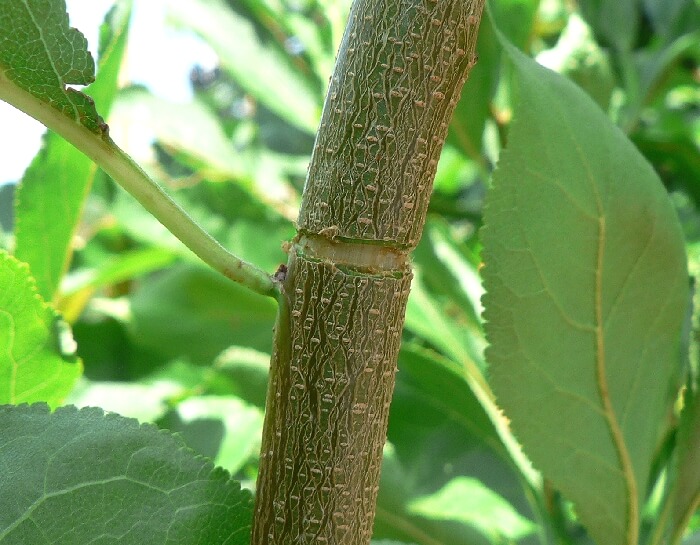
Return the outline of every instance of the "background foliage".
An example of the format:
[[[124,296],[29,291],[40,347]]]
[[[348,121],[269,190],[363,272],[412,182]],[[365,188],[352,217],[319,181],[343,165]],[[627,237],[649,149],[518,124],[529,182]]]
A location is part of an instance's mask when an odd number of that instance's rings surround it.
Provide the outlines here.
[[[18,188],[0,187],[1,246],[29,264],[37,286],[15,280],[54,304],[74,333],[78,360],[67,329],[37,298],[36,319],[64,350],[64,361],[50,363],[70,374],[82,363],[84,373],[62,403],[103,408],[181,433],[185,443],[252,487],[255,479],[275,304],[232,284],[207,269],[107,177],[54,135],[50,135]],[[513,76],[490,20],[485,15],[479,40],[479,61],[464,90],[438,170],[425,233],[413,259],[416,274],[408,309],[374,532],[379,542],[445,545],[538,541],[550,532],[571,543],[590,542],[569,503],[553,489],[547,500],[552,522],[541,524],[526,479],[512,461],[470,383],[486,371],[479,271],[483,201],[486,187],[513,120]],[[280,243],[290,239],[325,90],[350,3],[345,0],[180,0],[169,4],[169,23],[200,35],[216,52],[220,64],[214,71],[192,66],[193,100],[187,104],[173,104],[138,86],[116,85],[124,48],[128,46],[128,4],[121,2],[102,32],[97,81],[88,90],[109,122],[121,145],[138,157],[151,157],[144,166],[182,206],[226,247],[271,272],[287,260]],[[695,0],[499,0],[491,5],[498,27],[516,47],[577,83],[628,136],[659,174],[681,219],[692,271],[698,269],[700,226],[700,8]],[[642,515],[650,528],[659,499],[650,494]],[[136,131],[154,136],[144,155],[141,139],[128,137]],[[691,521],[691,532],[700,530],[700,517]]]

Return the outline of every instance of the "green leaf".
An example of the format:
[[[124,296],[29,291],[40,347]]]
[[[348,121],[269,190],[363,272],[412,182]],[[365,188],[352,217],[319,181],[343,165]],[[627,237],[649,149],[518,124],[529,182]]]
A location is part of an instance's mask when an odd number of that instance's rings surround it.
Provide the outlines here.
[[[689,297],[684,243],[677,217],[657,176],[630,143],[583,92],[567,80],[537,65],[508,44],[503,44],[513,63],[518,98],[507,149],[503,152],[486,202],[484,237],[485,328],[491,345],[487,350],[493,388],[527,455],[573,503],[583,524],[599,545],[636,545],[650,467],[680,383],[680,337]]]
[[[106,411],[114,412],[126,417],[134,418],[142,422],[153,422],[162,417],[167,411],[167,400],[182,392],[182,388],[171,382],[161,381],[150,384],[125,382],[93,381],[84,379],[79,382],[65,402],[80,407],[99,407]]]
[[[181,433],[186,443],[195,450],[212,458],[215,463],[235,474],[251,457],[258,455],[262,432],[263,416],[262,411],[247,404],[233,396],[193,396],[178,404],[174,414],[166,418],[161,424],[167,428]],[[211,443],[218,438],[217,445]]]
[[[582,14],[594,30],[604,46],[612,46],[621,52],[631,50],[637,37],[641,16],[639,8],[640,0],[582,0],[579,5]]]
[[[456,520],[475,527],[485,534],[496,538],[516,540],[532,533],[535,528],[534,524],[517,513],[510,504],[483,484],[479,480],[465,477],[457,477],[449,482],[441,489],[433,494],[413,499],[409,504],[409,511],[437,520]]]
[[[460,151],[471,159],[479,162],[483,162],[482,147],[483,134],[486,121],[490,116],[490,107],[491,98],[496,88],[500,66],[500,50],[497,39],[489,19],[489,15],[484,12],[479,28],[479,33],[477,47],[479,54],[479,61],[470,73],[450,123],[447,142],[457,147]]]
[[[491,542],[499,543],[498,532],[487,534],[468,520],[469,513],[462,513],[462,503],[455,504],[443,518],[410,510],[410,504],[441,489],[454,478],[477,479],[506,501],[511,511],[520,513],[524,517],[532,516],[519,476],[488,414],[472,391],[461,366],[431,351],[419,348],[415,343],[404,343],[401,350],[396,388],[391,407],[388,435],[392,448],[386,449],[375,527],[375,537],[398,539],[425,545],[466,545]]]
[[[88,51],[86,38],[75,27],[70,29],[64,1],[38,0],[4,2],[0,16],[0,84],[5,78],[73,120],[80,123],[93,133],[100,135],[106,133],[106,126],[97,113],[92,98],[67,86],[72,84],[86,85],[94,81],[95,68],[93,59]]]
[[[141,345],[150,348],[167,357],[186,357],[197,363],[209,363],[223,350],[232,344],[253,348],[269,352],[271,348],[271,333],[275,317],[276,303],[268,298],[262,300],[253,293],[230,282],[226,278],[200,266],[179,266],[165,272],[161,275],[144,279],[131,297],[131,305],[133,316],[132,330],[134,339]]]
[[[562,32],[555,46],[538,54],[537,59],[540,63],[553,70],[565,75],[586,91],[599,105],[603,110],[607,110],[616,83],[607,53],[598,46],[595,42],[590,28],[579,15],[574,13],[568,19],[567,25]]]
[[[685,404],[681,417],[676,448],[678,458],[675,470],[677,480],[673,498],[673,515],[672,520],[674,537],[679,537],[683,534],[690,519],[700,506],[700,465],[697,459],[700,448],[700,395],[697,387],[687,389],[685,397]]]
[[[5,545],[39,544],[66,545],[93,543],[121,545],[193,545],[206,544],[248,545],[251,514],[251,496],[221,468],[214,468],[212,463],[193,454],[180,439],[149,425],[139,425],[137,421],[112,414],[106,415],[99,409],[60,408],[52,415],[45,405],[0,407],[0,464],[5,470],[0,484],[0,544]]]
[[[231,8],[222,0],[183,0],[168,5],[169,15],[175,22],[200,34],[214,49],[219,55],[223,68],[230,73],[242,87],[276,114],[301,129],[314,134],[319,121],[321,109],[321,96],[300,75],[294,68],[287,55],[271,43],[261,39],[253,24]]]
[[[96,166],[91,160],[56,133],[49,132],[45,135],[43,147],[30,166],[17,189],[15,210],[16,218],[15,237],[16,243],[15,254],[18,259],[28,263],[37,283],[40,294],[47,300],[52,300],[67,269],[72,255],[72,241],[80,219],[81,213],[96,171]],[[102,52],[100,58],[97,80],[88,89],[103,114],[107,114],[117,91],[117,77],[125,49],[131,2],[121,2],[111,10],[103,27]]]
[[[0,250],[0,403],[16,403],[45,401],[54,406],[58,405],[70,391],[82,371],[82,364],[74,355],[74,344],[67,325],[38,295],[35,282],[29,273],[28,266]]]

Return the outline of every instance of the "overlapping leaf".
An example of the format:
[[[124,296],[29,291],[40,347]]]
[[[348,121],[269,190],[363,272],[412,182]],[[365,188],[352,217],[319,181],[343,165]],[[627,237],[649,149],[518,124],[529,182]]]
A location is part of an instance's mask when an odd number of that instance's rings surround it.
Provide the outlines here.
[[[574,504],[582,522],[599,545],[637,545],[641,504],[646,494],[651,463],[679,385],[681,327],[688,303],[688,281],[683,240],[678,221],[663,188],[653,170],[585,94],[568,81],[539,66],[506,44],[513,66],[518,95],[515,117],[488,197],[483,230],[486,332],[491,345],[487,351],[493,387],[514,431],[531,459]]]
[[[60,281],[68,266],[72,252],[72,240],[96,170],[95,163],[54,132],[48,132],[44,138],[43,148],[33,161],[18,187],[15,206],[16,224],[15,235],[16,239],[15,254],[19,259],[29,264],[38,286],[40,294],[47,300],[52,300]],[[110,13],[104,25],[99,64],[99,78],[89,88],[89,92],[102,113],[107,114],[117,90],[117,78],[126,45],[126,40],[131,3],[122,0]],[[47,49],[45,54],[50,55],[56,51]],[[70,29],[71,35],[77,31]],[[89,52],[81,51],[89,57]],[[48,21],[41,28],[48,26]]]

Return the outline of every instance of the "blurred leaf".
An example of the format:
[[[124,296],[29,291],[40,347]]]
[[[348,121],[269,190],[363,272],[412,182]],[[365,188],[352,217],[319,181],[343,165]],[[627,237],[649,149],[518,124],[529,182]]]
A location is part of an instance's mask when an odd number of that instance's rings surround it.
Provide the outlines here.
[[[557,43],[553,48],[541,52],[536,58],[539,63],[570,78],[588,93],[604,111],[607,111],[615,84],[615,77],[611,68],[608,56],[595,42],[590,29],[577,13],[569,17],[567,25],[561,34]]]
[[[188,545],[207,543],[248,544],[251,514],[251,498],[227,472],[196,456],[176,437],[149,426],[115,415],[106,415],[99,409],[60,408],[52,415],[45,405],[10,407],[0,407],[0,465],[6,470],[0,485],[0,542],[6,545],[45,543],[64,545],[101,542],[123,545],[159,544]]]
[[[254,97],[285,120],[311,133],[315,132],[320,118],[321,96],[294,69],[288,56],[272,42],[266,42],[256,31],[252,23],[232,9],[222,0],[183,0],[168,5],[169,15],[175,22],[200,34],[218,53],[223,68],[231,73],[238,83]]]
[[[684,408],[681,414],[676,447],[677,459],[675,471],[676,479],[673,501],[672,535],[682,535],[693,513],[700,509],[700,466],[697,457],[700,452],[700,393],[699,395],[700,384],[695,384],[686,391]]]
[[[142,88],[132,88],[121,94],[115,108],[115,115],[139,127],[142,136],[149,135],[162,145],[180,162],[194,170],[193,181],[205,179],[217,182],[235,180],[236,184],[250,193],[258,203],[265,203],[285,217],[295,216],[299,198],[296,190],[290,186],[288,178],[290,173],[299,174],[305,173],[308,157],[287,156],[275,154],[264,148],[260,149],[249,145],[237,147],[226,134],[220,121],[210,109],[198,101],[183,105],[169,102],[154,96]]]
[[[456,362],[468,367],[473,366],[480,369],[483,365],[483,359],[481,355],[481,347],[476,336],[468,332],[464,325],[456,323],[452,318],[426,288],[422,279],[422,272],[418,267],[414,267],[414,276],[406,312],[405,327],[412,333],[428,341],[436,348]]]
[[[43,148],[35,158],[19,184],[16,195],[16,245],[15,254],[17,258],[28,263],[37,281],[39,292],[46,300],[52,300],[69,265],[72,253],[72,240],[96,170],[94,163],[56,133],[48,132],[44,138]],[[117,89],[117,78],[126,45],[131,2],[123,0],[111,9],[104,24],[97,80],[87,90],[104,116],[108,113]],[[94,68],[88,52],[73,60],[74,64],[65,66],[63,70],[75,70],[69,67],[86,65],[85,79],[65,83],[86,83],[92,80]],[[67,32],[75,41],[73,47],[85,47],[84,38],[73,28]],[[82,96],[93,110],[92,99],[68,89],[67,96]],[[60,4],[52,1],[53,6],[40,9],[53,9]],[[62,54],[57,54],[60,60],[54,62],[63,62]],[[64,113],[68,112],[68,105],[63,105]],[[47,100],[57,100],[53,95]],[[35,10],[41,2],[36,2]]]
[[[0,251],[0,403],[16,403],[45,401],[54,406],[58,405],[69,392],[82,372],[81,362],[75,355],[75,344],[67,325],[58,314],[47,305],[38,294],[34,279],[29,274],[28,267],[3,251]]]
[[[163,381],[150,384],[126,382],[91,381],[84,379],[79,382],[66,400],[66,404],[71,404],[80,408],[85,407],[99,407],[106,411],[117,413],[125,417],[134,418],[142,422],[154,422],[168,411],[166,401],[171,397],[180,392],[181,388],[176,384]]]
[[[205,173],[210,170],[234,178],[244,177],[246,172],[244,161],[224,132],[220,121],[211,110],[199,101],[195,101],[183,104],[168,101],[152,94],[142,87],[131,87],[121,92],[115,106],[114,113],[117,118],[138,126],[143,135],[149,135],[170,149],[190,155],[192,159],[203,167]]]
[[[682,542],[682,545],[700,545],[700,532],[697,532],[687,536]]]
[[[167,417],[160,423],[172,431],[181,433],[184,440],[194,450],[212,458],[216,464],[225,468],[235,474],[251,456],[257,455],[260,447],[263,419],[262,411],[255,408],[232,396],[193,396],[178,404],[173,415]]]
[[[593,29],[600,42],[605,46],[611,46],[622,52],[631,50],[636,40],[640,22],[640,0],[581,0],[578,4],[584,18]]]
[[[130,297],[133,316],[132,335],[136,342],[170,358],[184,357],[198,363],[210,363],[222,350],[233,344],[271,352],[271,336],[277,304],[269,298],[263,298],[231,282],[219,274],[200,266],[181,265],[143,280]]]
[[[477,442],[482,443],[507,460],[507,456],[490,419],[472,392],[461,368],[456,364],[430,351],[418,347],[414,344],[404,344],[400,354],[399,371],[395,392],[392,402],[389,429],[389,438],[401,458],[419,456],[421,451],[415,449],[415,445],[430,441],[440,433],[454,436],[455,441],[460,443],[462,452]]]
[[[68,274],[64,282],[61,298],[57,301],[57,305],[68,322],[74,322],[82,312],[90,298],[96,290],[134,279],[172,264],[177,256],[170,250],[159,248],[148,248],[141,250],[126,251],[101,260],[95,268],[78,269]]]
[[[680,332],[688,302],[687,270],[681,230],[669,199],[650,166],[586,95],[566,80],[541,67],[504,42],[514,67],[519,99],[506,150],[502,154],[486,206],[483,239],[486,332],[491,345],[487,350],[492,385],[515,433],[532,461],[574,504],[580,519],[599,545],[636,543],[649,472],[680,382]]]
[[[434,295],[440,296],[447,301],[445,305],[446,313],[451,315],[455,322],[460,323],[474,336],[482,337],[481,331],[473,326],[481,324],[481,300],[483,290],[478,272],[468,257],[452,235],[450,225],[441,219],[429,217],[425,224],[423,236],[413,255],[415,262],[421,270],[424,283]],[[455,316],[459,312],[459,317]]]
[[[528,51],[530,42],[533,35],[533,29],[540,0],[500,0],[496,2],[489,2],[488,9],[489,19],[493,25],[509,39],[509,41],[524,51]]]
[[[497,85],[500,68],[500,49],[490,21],[488,14],[484,12],[479,28],[477,47],[479,58],[478,63],[471,71],[453,115],[449,128],[447,142],[453,145],[469,158],[480,163],[484,161],[482,150],[482,138],[486,121],[490,116],[490,102]]]
[[[521,483],[490,419],[472,392],[461,367],[431,351],[420,348],[413,343],[404,343],[400,355],[397,382],[390,413],[388,436],[393,448],[386,451],[380,491],[375,536],[414,541],[422,545],[471,543],[475,534],[479,541],[485,542],[479,531],[454,518],[449,522],[434,520],[411,511],[408,504],[415,499],[436,493],[454,478],[475,478],[501,496],[523,516],[531,516],[530,507],[524,495]],[[494,534],[487,539],[497,541]]]
[[[654,0],[643,0],[643,4],[646,12],[656,33],[667,39],[677,36],[689,31],[694,31],[700,28],[700,7],[695,0],[666,0],[662,1]]]
[[[496,539],[518,539],[533,532],[536,527],[533,523],[519,515],[508,502],[485,486],[478,479],[458,477],[449,482],[446,486],[434,494],[413,499],[408,505],[410,512],[437,520],[457,520],[479,529],[482,533],[492,536]]]
[[[415,494],[409,478],[395,454],[391,445],[387,444],[384,450],[380,486],[373,535],[377,539],[398,540],[419,545],[486,545],[494,542],[472,527],[459,522],[440,522],[409,512],[406,504]]]
[[[269,354],[235,346],[227,349],[218,356],[214,363],[214,370],[228,377],[233,383],[232,393],[246,402],[264,410],[266,401],[268,378],[271,357]]]

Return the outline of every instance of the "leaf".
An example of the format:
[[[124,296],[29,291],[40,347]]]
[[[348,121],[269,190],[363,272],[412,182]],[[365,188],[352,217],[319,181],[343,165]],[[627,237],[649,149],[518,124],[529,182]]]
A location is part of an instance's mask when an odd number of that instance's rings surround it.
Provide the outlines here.
[[[81,362],[74,355],[74,343],[65,323],[58,314],[47,305],[37,293],[35,282],[29,273],[28,267],[3,251],[0,251],[0,403],[16,403],[45,401],[54,406],[58,405],[71,390],[82,371]]]
[[[678,459],[675,470],[677,480],[673,498],[673,535],[677,536],[682,535],[691,517],[700,507],[700,465],[697,459],[700,448],[700,397],[697,387],[686,390],[685,404],[681,417],[676,448]]]
[[[19,259],[28,263],[37,283],[40,294],[47,300],[52,300],[61,280],[67,269],[72,255],[72,241],[80,219],[81,213],[97,168],[92,161],[56,133],[49,132],[45,135],[42,149],[32,162],[17,189],[15,205],[16,223],[15,231],[16,243],[15,255]],[[102,113],[107,114],[117,91],[117,77],[125,49],[130,10],[130,2],[121,2],[111,10],[103,27],[104,33],[97,80],[88,89]]]
[[[513,62],[518,100],[506,150],[502,154],[487,200],[483,241],[486,334],[491,345],[486,352],[495,393],[525,451],[535,464],[574,504],[582,522],[598,545],[636,544],[651,464],[680,383],[680,337],[689,297],[684,243],[677,217],[657,176],[624,136],[581,90],[565,79],[541,67],[504,42],[505,50]]]
[[[405,322],[405,327],[414,334],[427,340],[443,353],[457,362],[467,367],[481,367],[483,360],[481,356],[481,347],[478,337],[454,322],[427,289],[422,279],[422,272],[418,267],[414,267],[414,278],[412,282],[411,291],[407,307]]]
[[[93,101],[86,95],[67,86],[72,84],[86,85],[94,81],[95,68],[93,59],[88,51],[86,38],[76,28],[69,28],[64,0],[25,0],[4,3],[0,16],[0,85],[5,78],[93,132],[99,135],[106,133],[106,126],[97,113]]]
[[[250,458],[258,455],[262,433],[263,416],[262,411],[247,404],[233,396],[192,396],[178,404],[174,414],[167,417],[161,424],[170,429],[181,433],[186,443],[195,450],[212,458],[215,463],[225,468],[232,473],[236,473]]]
[[[523,517],[532,516],[518,475],[488,415],[472,391],[460,366],[434,352],[420,348],[414,343],[404,343],[400,353],[396,387],[391,406],[388,435],[392,447],[386,449],[374,533],[375,538],[399,539],[424,545],[468,545],[476,543],[499,542],[496,532],[488,535],[465,519],[469,515],[461,513],[462,503],[454,504],[451,515],[440,518],[410,510],[411,502],[434,494],[456,478],[477,479],[504,499],[512,511],[521,513]]]
[[[599,105],[605,112],[608,108],[616,82],[607,53],[598,46],[595,42],[590,28],[578,14],[574,13],[568,19],[567,25],[562,32],[555,46],[538,54],[537,61],[546,67],[565,75],[586,91]]]
[[[275,317],[276,303],[269,298],[262,299],[214,272],[197,265],[176,267],[165,272],[161,275],[144,279],[130,298],[133,317],[132,331],[134,340],[140,344],[168,357],[185,357],[199,363],[209,363],[223,350],[232,344],[236,344],[265,351],[271,351],[271,333]]]
[[[168,5],[169,15],[174,21],[200,34],[214,49],[220,57],[223,68],[230,73],[242,87],[276,114],[299,128],[311,133],[315,132],[320,118],[321,98],[316,90],[303,79],[293,67],[288,57],[279,49],[261,39],[252,23],[231,8],[222,0],[184,0]]]
[[[500,66],[500,50],[488,15],[485,11],[479,27],[477,50],[479,54],[479,61],[470,73],[450,123],[447,141],[455,146],[467,156],[476,161],[483,162],[482,147],[482,140],[486,121],[490,116],[490,102],[497,85]]]
[[[162,381],[149,384],[125,382],[93,381],[82,379],[74,388],[66,402],[80,408],[85,407],[99,407],[106,411],[114,412],[126,417],[137,419],[141,422],[153,422],[164,415],[167,411],[167,400],[183,390],[175,384]]]
[[[0,407],[0,464],[5,470],[0,484],[0,545],[48,544],[73,545],[87,543],[130,545],[152,544],[197,545],[205,543],[235,545],[248,545],[251,514],[250,493],[242,490],[226,471],[195,455],[183,445],[182,440],[151,425],[139,425],[137,421],[112,414],[106,415],[99,409],[60,408],[52,415],[45,405]]]
[[[637,37],[641,20],[639,6],[639,0],[582,0],[579,5],[582,14],[593,29],[604,46],[612,46],[619,51],[627,51],[631,50]]]
[[[485,534],[504,539],[516,540],[532,533],[536,527],[532,522],[519,515],[510,504],[497,494],[485,486],[477,479],[462,477],[456,477],[436,493],[413,499],[409,504],[409,511],[437,520],[456,520],[475,527]]]

